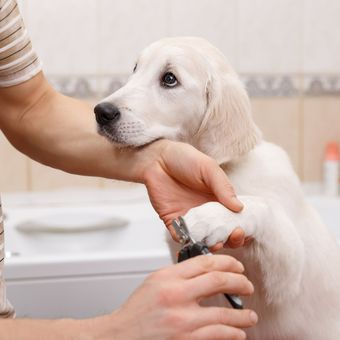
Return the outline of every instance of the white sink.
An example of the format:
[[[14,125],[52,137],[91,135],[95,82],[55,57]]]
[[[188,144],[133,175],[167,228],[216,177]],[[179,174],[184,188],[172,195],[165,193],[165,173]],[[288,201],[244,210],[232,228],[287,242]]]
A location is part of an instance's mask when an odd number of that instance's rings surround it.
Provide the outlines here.
[[[105,196],[112,196],[115,200],[95,198],[92,202],[87,202],[83,199],[65,203],[40,201],[36,195],[33,204],[7,204],[8,200],[4,197],[4,204],[6,216],[6,249],[12,256],[6,258],[5,275],[9,299],[15,307],[18,317],[50,318],[70,317],[83,318],[110,312],[122,304],[136,287],[140,284],[149,273],[172,263],[171,257],[165,235],[165,227],[151,206],[145,193],[137,199],[136,196],[122,198],[124,193],[113,190]]]

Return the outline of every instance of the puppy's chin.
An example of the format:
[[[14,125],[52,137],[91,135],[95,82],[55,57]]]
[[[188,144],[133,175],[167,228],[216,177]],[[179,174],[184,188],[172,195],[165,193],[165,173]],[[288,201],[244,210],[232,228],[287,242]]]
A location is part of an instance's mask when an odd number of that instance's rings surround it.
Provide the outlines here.
[[[115,131],[112,130],[107,128],[98,126],[97,130],[99,134],[103,136],[107,139],[113,144],[121,148],[129,148],[127,147],[134,148],[142,147],[144,146],[152,143],[160,139],[162,139],[162,137],[158,137],[152,138],[144,136],[139,135],[131,138],[129,138],[125,135],[120,134]]]

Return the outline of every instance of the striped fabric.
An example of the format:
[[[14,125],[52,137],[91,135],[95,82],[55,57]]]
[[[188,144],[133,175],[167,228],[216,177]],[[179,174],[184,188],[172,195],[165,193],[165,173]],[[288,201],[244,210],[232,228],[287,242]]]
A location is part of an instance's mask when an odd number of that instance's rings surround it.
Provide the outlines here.
[[[31,78],[41,70],[41,62],[32,48],[29,36],[22,20],[16,0],[0,0],[0,87],[6,87],[19,84]]]
[[[19,84],[31,78],[41,70],[41,64],[39,59],[33,50],[31,44],[29,37],[18,8],[17,0],[0,0],[0,87],[7,87]],[[14,309],[7,300],[5,283],[3,277],[4,259],[5,255],[4,248],[4,240],[3,217],[0,201],[0,318],[10,318],[15,316]]]
[[[0,201],[0,318],[11,318],[15,316],[14,310],[10,303],[7,301],[6,294],[6,290],[5,283],[3,277],[4,260],[5,256],[4,245],[4,236],[3,217],[1,203]]]

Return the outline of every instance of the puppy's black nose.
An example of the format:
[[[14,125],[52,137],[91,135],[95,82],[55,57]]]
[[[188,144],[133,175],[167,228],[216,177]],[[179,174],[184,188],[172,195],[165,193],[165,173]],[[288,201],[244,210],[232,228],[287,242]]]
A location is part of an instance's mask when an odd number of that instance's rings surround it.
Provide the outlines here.
[[[103,125],[110,124],[108,123],[113,123],[118,120],[120,116],[120,112],[118,108],[114,105],[111,103],[107,102],[104,102],[97,104],[94,109],[94,112],[96,116],[96,120],[98,124]]]

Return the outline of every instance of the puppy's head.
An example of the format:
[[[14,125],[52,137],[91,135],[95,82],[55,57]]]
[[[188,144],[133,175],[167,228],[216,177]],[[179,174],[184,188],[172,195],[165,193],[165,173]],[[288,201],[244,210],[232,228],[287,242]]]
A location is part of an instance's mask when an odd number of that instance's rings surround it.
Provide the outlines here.
[[[188,142],[207,154],[213,157],[222,163],[241,155],[248,151],[255,145],[259,138],[259,133],[252,120],[248,96],[237,76],[221,53],[205,40],[197,38],[182,38],[164,39],[152,44],[143,51],[127,84],[97,105],[95,109],[99,132],[113,142],[122,146],[141,146],[161,138]]]

